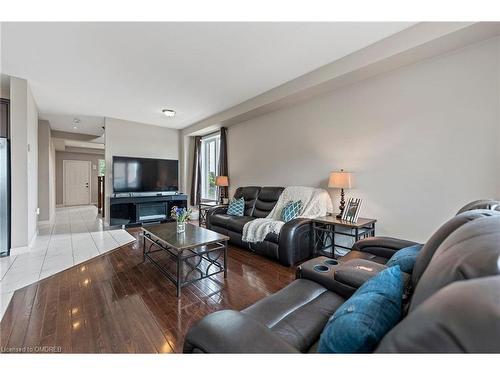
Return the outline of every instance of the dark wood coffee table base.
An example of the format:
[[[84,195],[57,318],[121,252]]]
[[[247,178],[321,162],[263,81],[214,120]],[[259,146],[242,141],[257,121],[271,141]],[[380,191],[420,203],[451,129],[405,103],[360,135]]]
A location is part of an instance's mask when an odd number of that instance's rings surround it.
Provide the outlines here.
[[[227,278],[227,247],[228,239],[223,238],[219,240],[208,243],[196,243],[188,247],[176,248],[157,236],[146,228],[143,228],[143,262],[147,259],[158,268],[161,273],[175,284],[177,291],[177,297],[181,296],[181,288],[193,283],[216,275],[220,273],[224,273],[224,278]],[[168,258],[166,263],[159,260],[155,253],[165,254]],[[175,272],[172,272],[172,263],[167,262],[172,260],[175,264]],[[183,272],[186,268],[188,272]]]

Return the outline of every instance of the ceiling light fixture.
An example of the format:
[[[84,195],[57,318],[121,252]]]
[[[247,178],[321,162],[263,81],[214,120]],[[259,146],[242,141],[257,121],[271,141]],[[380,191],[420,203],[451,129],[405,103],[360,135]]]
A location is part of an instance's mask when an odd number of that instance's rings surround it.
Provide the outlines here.
[[[162,111],[165,116],[170,117],[174,117],[176,113],[174,110],[170,109],[163,109]]]

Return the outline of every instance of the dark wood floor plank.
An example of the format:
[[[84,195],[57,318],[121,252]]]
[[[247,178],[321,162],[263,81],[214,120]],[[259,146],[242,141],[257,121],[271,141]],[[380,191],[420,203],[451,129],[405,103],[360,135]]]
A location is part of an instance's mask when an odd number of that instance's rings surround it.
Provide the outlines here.
[[[15,321],[12,327],[9,339],[8,338],[7,346],[16,348],[23,347],[32,311],[33,304],[35,299],[38,288],[38,285],[32,284],[22,289],[26,289],[22,303],[18,305],[20,308],[19,312],[15,316]]]
[[[137,239],[132,243],[93,259],[15,292],[12,300],[0,325],[0,339],[3,346],[15,345],[33,348],[42,346],[59,348],[64,353],[159,353],[182,352],[183,340],[189,328],[205,315],[223,309],[243,309],[260,299],[282,288],[294,279],[295,269],[284,267],[275,262],[241,249],[230,246],[228,253],[228,278],[224,279],[222,274],[196,282],[182,289],[181,298],[177,298],[174,285],[150,262],[142,260],[142,244],[138,229],[129,231]],[[171,265],[169,258],[160,256],[160,262]]]
[[[28,306],[33,303],[30,298],[36,298],[36,285],[34,288],[35,293],[33,293],[33,286],[28,286],[17,291],[13,296],[9,306],[0,325],[0,343],[2,348],[4,347],[8,350],[17,348],[22,346],[29,321],[29,317],[31,314],[31,308]],[[22,317],[18,316],[23,313]]]
[[[27,347],[33,347],[37,345],[41,342],[41,336],[44,313],[46,305],[47,289],[49,284],[47,278],[46,280],[39,282],[37,292],[32,308],[30,319],[25,338],[23,345]]]
[[[71,293],[72,273],[68,272],[60,275],[61,282],[59,284],[59,292],[57,305],[58,307],[56,322],[55,342],[61,343],[61,352],[71,352],[71,323],[72,319],[77,317],[80,311],[71,305]]]

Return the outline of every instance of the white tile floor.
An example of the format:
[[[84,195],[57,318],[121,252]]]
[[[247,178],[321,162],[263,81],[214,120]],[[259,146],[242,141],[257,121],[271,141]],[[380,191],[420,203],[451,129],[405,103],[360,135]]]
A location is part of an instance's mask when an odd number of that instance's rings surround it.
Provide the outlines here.
[[[93,206],[63,207],[56,210],[56,216],[53,224],[40,225],[38,235],[34,243],[26,253],[0,258],[0,320],[6,310],[14,291],[99,255],[134,241],[134,237],[124,230],[105,228],[103,220],[98,217],[97,208]]]

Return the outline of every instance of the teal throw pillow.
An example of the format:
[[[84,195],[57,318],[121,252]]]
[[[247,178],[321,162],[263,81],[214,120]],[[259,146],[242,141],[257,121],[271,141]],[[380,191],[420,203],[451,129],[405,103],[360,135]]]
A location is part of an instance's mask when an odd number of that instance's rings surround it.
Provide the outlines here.
[[[393,255],[386,264],[387,267],[391,267],[397,265],[398,265],[403,272],[412,274],[413,269],[420,251],[424,244],[416,244],[399,250],[393,254]]]
[[[300,201],[291,201],[286,204],[282,210],[281,217],[282,221],[287,222],[298,217],[301,212],[302,208],[302,201],[298,200]]]
[[[234,199],[230,201],[227,212],[228,215],[239,216],[244,216],[245,204],[244,198],[242,197],[238,199]]]
[[[392,329],[401,319],[402,301],[404,282],[399,265],[384,270],[366,282],[345,302],[335,312],[325,327],[321,335],[318,352],[323,353],[371,353],[388,331]]]

